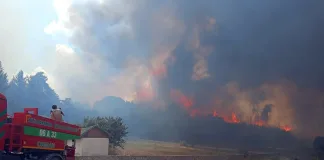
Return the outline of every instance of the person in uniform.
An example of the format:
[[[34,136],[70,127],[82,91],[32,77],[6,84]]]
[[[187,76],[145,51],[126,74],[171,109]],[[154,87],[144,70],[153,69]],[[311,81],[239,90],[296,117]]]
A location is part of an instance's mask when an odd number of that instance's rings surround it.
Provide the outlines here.
[[[63,117],[64,113],[62,112],[60,108],[59,108],[55,105],[53,105],[52,108],[51,113],[50,111],[51,119],[58,121],[63,121]]]

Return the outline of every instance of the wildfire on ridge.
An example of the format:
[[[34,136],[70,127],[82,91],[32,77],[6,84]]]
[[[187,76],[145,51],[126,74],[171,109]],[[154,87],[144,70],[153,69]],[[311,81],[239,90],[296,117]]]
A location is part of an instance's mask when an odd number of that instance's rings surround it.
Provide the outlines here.
[[[205,111],[199,110],[196,108],[192,108],[193,104],[193,100],[190,98],[184,95],[181,91],[177,90],[171,90],[171,92],[170,94],[172,99],[176,102],[184,107],[184,109],[188,111],[188,114],[192,117],[213,115],[211,116],[216,117],[223,119],[225,122],[230,123],[247,123],[252,125],[261,126],[259,127],[263,126],[265,127],[269,126],[265,121],[258,119],[248,122],[244,121],[241,121],[235,112],[231,112],[231,114],[226,114],[219,112],[215,110],[211,111]],[[288,132],[292,130],[292,127],[291,127],[287,125],[282,125],[284,126],[277,126],[284,131]]]
[[[236,113],[232,112],[231,115],[218,114],[220,113],[214,110],[211,114],[200,112],[196,109],[191,109],[189,113],[191,117],[203,116],[208,115],[212,115],[212,117],[217,117],[223,119],[225,122],[230,123],[245,123],[239,119]],[[257,120],[250,123],[248,124],[259,126],[268,126],[266,122],[261,120]],[[287,132],[291,131],[292,129],[293,128],[287,125],[277,127]]]

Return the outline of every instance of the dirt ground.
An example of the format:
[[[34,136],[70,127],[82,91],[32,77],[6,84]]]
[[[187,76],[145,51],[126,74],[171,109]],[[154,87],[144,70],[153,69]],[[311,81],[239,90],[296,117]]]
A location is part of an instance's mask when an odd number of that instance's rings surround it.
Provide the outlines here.
[[[187,155],[194,156],[217,156],[226,157],[227,160],[285,160],[294,160],[295,156],[291,155],[286,155],[278,153],[271,152],[249,151],[249,156],[244,159],[243,152],[246,152],[235,149],[222,148],[200,147],[189,147],[183,146],[179,143],[163,142],[159,141],[143,140],[128,140],[125,145],[124,149],[119,149],[117,152],[118,155],[131,156],[189,156]],[[310,159],[306,158],[308,160],[312,160]]]

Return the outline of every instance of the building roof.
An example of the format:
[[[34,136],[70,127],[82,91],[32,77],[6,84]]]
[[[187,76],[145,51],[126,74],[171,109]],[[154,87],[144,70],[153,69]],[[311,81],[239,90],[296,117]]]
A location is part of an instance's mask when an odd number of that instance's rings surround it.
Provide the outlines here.
[[[101,128],[95,125],[93,126],[88,127],[84,128],[81,128],[81,138],[85,136],[89,131],[95,128],[99,129],[100,130],[104,133],[109,137],[109,133],[104,130]]]

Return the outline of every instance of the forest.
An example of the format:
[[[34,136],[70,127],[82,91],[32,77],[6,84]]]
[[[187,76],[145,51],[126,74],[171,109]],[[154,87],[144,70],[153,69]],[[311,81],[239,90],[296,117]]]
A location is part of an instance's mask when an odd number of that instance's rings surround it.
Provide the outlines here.
[[[270,146],[277,147],[287,147],[296,146],[299,141],[289,132],[284,131],[278,128],[261,127],[256,125],[251,125],[240,123],[236,124],[226,123],[223,119],[210,116],[198,117],[192,117],[178,105],[173,103],[163,110],[159,110],[148,106],[124,101],[120,98],[116,97],[107,97],[95,103],[92,107],[87,104],[83,104],[75,101],[70,98],[61,98],[47,82],[48,79],[45,73],[39,72],[33,75],[26,75],[23,71],[19,71],[11,80],[7,75],[3,66],[0,66],[0,92],[6,94],[8,101],[8,110],[9,114],[20,111],[25,107],[38,107],[41,115],[48,116],[52,105],[56,104],[61,107],[65,114],[65,121],[70,123],[81,124],[86,117],[106,116],[121,117],[128,129],[128,135],[134,137],[155,140],[180,142],[181,141],[194,145],[203,145],[216,146],[261,148]]]

